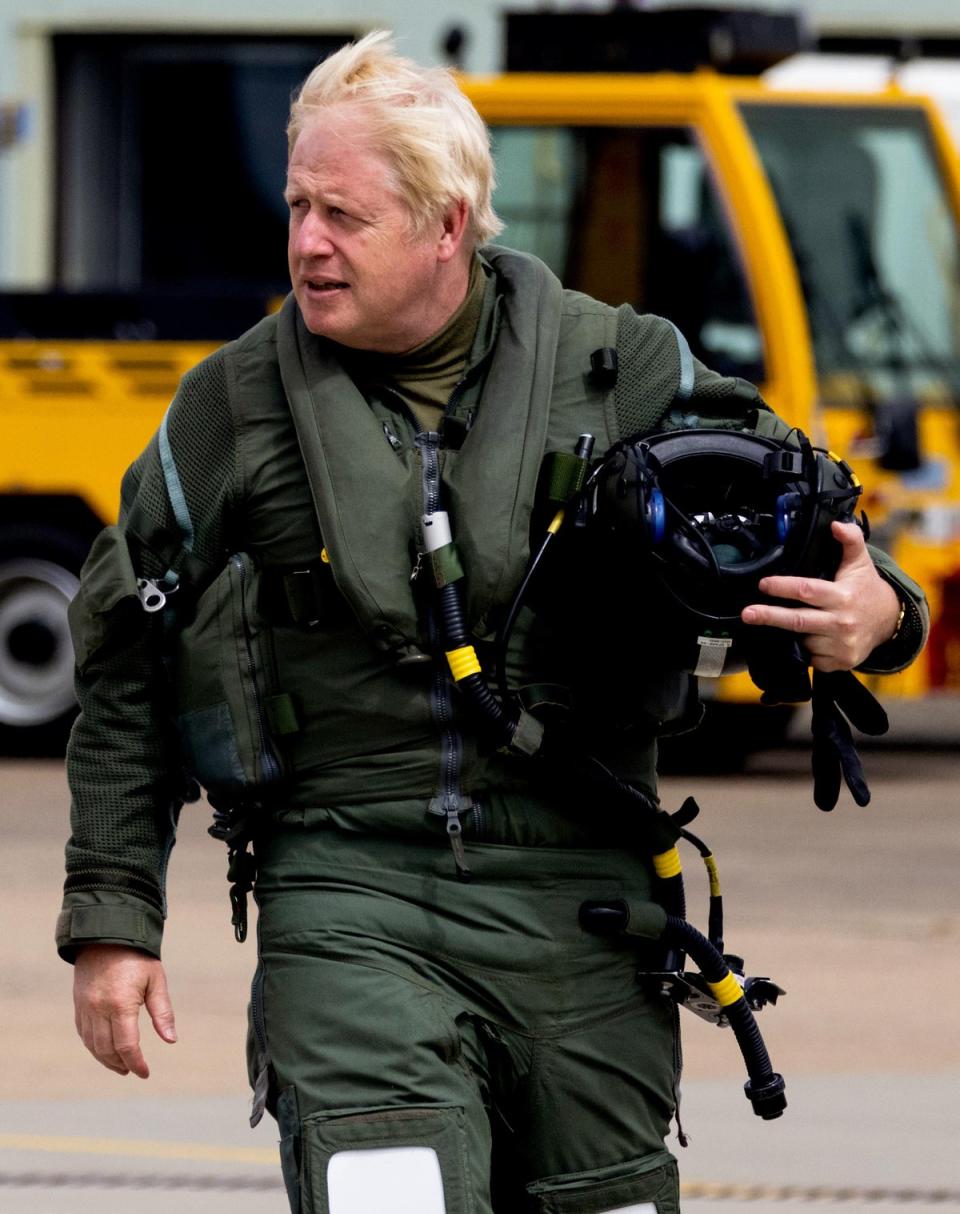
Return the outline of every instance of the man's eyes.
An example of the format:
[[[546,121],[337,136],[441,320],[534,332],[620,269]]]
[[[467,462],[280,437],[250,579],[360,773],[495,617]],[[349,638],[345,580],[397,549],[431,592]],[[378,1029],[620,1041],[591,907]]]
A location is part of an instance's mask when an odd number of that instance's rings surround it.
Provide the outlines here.
[[[290,210],[306,210],[310,208],[310,201],[305,198],[295,197],[287,200],[287,204]],[[337,206],[326,206],[325,211],[328,217],[347,219],[351,218],[350,214],[343,209]]]

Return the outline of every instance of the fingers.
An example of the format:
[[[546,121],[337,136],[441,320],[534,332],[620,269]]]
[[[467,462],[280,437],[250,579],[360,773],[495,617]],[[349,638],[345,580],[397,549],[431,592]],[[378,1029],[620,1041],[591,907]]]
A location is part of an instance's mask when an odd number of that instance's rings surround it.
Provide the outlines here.
[[[846,591],[834,582],[824,580],[781,575],[762,578],[758,588],[764,594],[776,599],[785,600],[784,604],[765,603],[751,604],[742,611],[742,619],[749,624],[775,627],[802,634],[817,632],[823,628],[828,613],[842,612],[848,605]]]
[[[144,1079],[149,1077],[149,1069],[140,1047],[138,1015],[139,1008],[123,1010],[114,1014],[110,1019],[113,1046],[125,1069]]]
[[[177,1039],[174,1014],[163,969],[159,968],[152,975],[146,992],[145,1005],[156,1033],[166,1042],[175,1043]]]
[[[145,1002],[157,1032],[166,1041],[176,1040],[173,1017],[163,969],[159,961],[135,949],[109,945],[90,945],[81,950],[76,959],[74,981],[75,1025],[84,1045],[103,1066],[121,1075],[131,1073],[145,1079],[150,1072],[140,1046],[139,1021],[140,1008]]]
[[[109,1004],[92,1003],[80,1016],[79,1032],[84,1044],[89,1051],[102,1065],[118,1074],[125,1075],[131,1072],[144,1079],[149,1077],[149,1069],[140,1048],[138,1018],[139,1005],[120,1010],[112,1009]]]
[[[101,1065],[118,1074],[125,1075],[129,1073],[129,1069],[115,1048],[112,1031],[109,1019],[97,1016],[90,1019],[81,1035],[85,1045]]]
[[[832,536],[842,545],[845,560],[848,556],[855,557],[862,553],[866,556],[866,539],[863,530],[860,525],[854,522],[844,523],[834,521],[831,525]]]

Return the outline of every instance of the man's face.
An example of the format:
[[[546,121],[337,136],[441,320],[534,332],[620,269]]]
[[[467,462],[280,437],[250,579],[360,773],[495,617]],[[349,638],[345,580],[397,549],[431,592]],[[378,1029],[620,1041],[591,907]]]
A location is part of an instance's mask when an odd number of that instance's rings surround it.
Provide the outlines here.
[[[423,236],[412,237],[407,207],[394,188],[389,162],[372,147],[360,117],[342,108],[332,110],[301,132],[291,153],[285,194],[290,210],[288,254],[292,288],[309,331],[354,348],[396,353],[412,349],[441,328],[458,303],[447,309],[437,273],[451,255],[442,218],[431,224]]]

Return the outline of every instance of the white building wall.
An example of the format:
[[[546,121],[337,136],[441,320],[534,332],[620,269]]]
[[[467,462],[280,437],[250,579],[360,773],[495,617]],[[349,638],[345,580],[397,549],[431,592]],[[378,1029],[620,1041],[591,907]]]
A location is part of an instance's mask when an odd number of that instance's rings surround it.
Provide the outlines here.
[[[55,31],[135,28],[265,30],[270,32],[389,27],[396,31],[402,51],[423,62],[440,61],[440,39],[449,25],[460,24],[469,34],[465,62],[468,72],[494,73],[501,63],[501,10],[541,7],[539,0],[355,0],[273,0],[196,0],[192,3],[139,0],[0,0],[0,103],[19,102],[28,108],[27,138],[15,148],[0,151],[0,288],[47,285],[50,264],[49,225],[53,146],[49,105],[52,93],[47,39]],[[814,24],[847,24],[875,30],[909,22],[912,27],[960,32],[959,0],[913,0],[905,17],[901,0],[807,0],[801,5]],[[740,0],[757,8],[796,9],[795,0]],[[609,0],[578,0],[577,7],[606,8]],[[570,7],[572,2],[560,1],[556,8]],[[650,8],[664,0],[649,0]]]

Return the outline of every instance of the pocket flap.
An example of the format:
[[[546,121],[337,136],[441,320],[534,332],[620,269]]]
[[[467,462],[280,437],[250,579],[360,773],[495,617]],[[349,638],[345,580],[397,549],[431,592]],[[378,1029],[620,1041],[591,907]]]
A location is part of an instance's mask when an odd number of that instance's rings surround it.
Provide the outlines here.
[[[97,536],[82,570],[80,588],[69,609],[69,620],[78,668],[83,669],[105,642],[110,632],[113,612],[124,601],[139,602],[137,579],[124,534],[118,526],[108,526]]]

